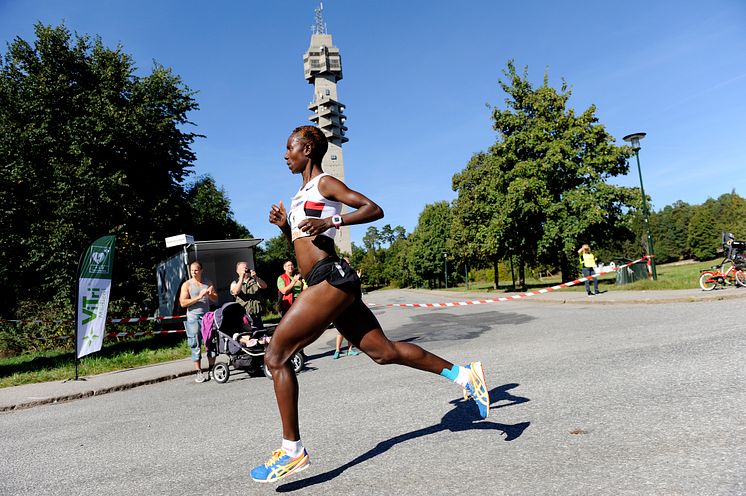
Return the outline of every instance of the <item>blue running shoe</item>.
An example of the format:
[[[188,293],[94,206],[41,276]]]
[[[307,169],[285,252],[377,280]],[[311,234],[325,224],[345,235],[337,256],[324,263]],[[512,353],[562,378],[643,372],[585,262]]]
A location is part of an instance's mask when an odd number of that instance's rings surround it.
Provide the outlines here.
[[[484,420],[489,414],[490,400],[483,368],[481,362],[473,362],[466,367],[469,372],[469,382],[464,389],[464,399],[473,398],[478,407],[480,415]]]
[[[350,356],[356,356],[360,354],[361,353],[354,348],[352,348],[348,351],[347,355]]]
[[[287,455],[283,448],[274,451],[271,458],[264,464],[256,467],[250,471],[250,475],[254,481],[265,483],[278,481],[288,476],[305,470],[310,464],[310,460],[307,451],[304,449],[301,455],[296,458],[292,458]]]

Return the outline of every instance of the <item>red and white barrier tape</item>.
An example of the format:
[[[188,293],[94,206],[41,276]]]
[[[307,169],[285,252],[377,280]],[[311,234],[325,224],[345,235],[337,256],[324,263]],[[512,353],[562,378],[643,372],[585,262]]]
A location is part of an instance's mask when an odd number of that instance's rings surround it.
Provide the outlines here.
[[[107,338],[130,337],[134,337],[146,335],[167,334],[176,333],[186,333],[185,329],[181,329],[177,330],[172,330],[150,331],[126,332],[109,332],[105,334],[106,339]],[[48,338],[53,339],[60,341],[75,338],[71,335],[66,336],[58,336],[54,338]],[[37,338],[43,341],[49,340],[47,338]]]
[[[140,323],[148,321],[155,321],[179,319],[185,319],[185,314],[180,316],[167,316],[145,317],[135,317],[116,319],[107,319],[107,323],[120,323],[124,324],[135,323]],[[73,322],[69,320],[8,320],[0,319],[0,322],[15,323],[41,323],[46,324],[69,323]]]
[[[179,330],[170,330],[152,331],[130,332],[111,332],[106,334],[106,338],[123,337],[133,337],[145,335],[167,334],[176,333],[182,333],[186,332],[184,328]]]
[[[485,304],[514,300],[551,292],[576,285],[599,277],[603,275],[617,271],[621,269],[642,261],[648,260],[652,257],[646,256],[623,265],[617,266],[612,269],[602,271],[593,275],[539,290],[531,292],[526,292],[510,296],[491,299],[485,299],[443,303],[402,303],[380,304],[368,304],[369,307],[422,307],[426,308],[437,307],[450,307]]]

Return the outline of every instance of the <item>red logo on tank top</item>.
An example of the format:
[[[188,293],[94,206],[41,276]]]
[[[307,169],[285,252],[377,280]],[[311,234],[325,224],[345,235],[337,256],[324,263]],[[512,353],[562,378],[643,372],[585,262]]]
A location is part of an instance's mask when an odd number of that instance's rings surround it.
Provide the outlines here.
[[[306,201],[304,204],[304,212],[307,217],[321,218],[321,217],[325,204],[318,202]]]

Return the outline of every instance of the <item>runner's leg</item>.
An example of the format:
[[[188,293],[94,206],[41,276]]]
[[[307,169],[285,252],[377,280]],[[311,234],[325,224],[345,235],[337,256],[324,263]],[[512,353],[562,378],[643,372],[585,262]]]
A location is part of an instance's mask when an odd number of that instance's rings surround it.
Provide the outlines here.
[[[335,325],[342,335],[351,343],[366,354],[378,364],[399,364],[434,373],[439,375],[445,369],[451,369],[453,364],[427,351],[415,344],[390,341],[383,332],[378,321],[373,313],[362,301],[358,299],[345,309],[335,320]]]
[[[305,289],[292,305],[280,322],[273,335],[264,357],[265,364],[271,371],[283,429],[283,438],[294,442],[300,439],[298,419],[298,385],[296,376],[289,361],[296,352],[310,344],[320,337],[337,315],[353,301],[353,296],[332,286],[327,281]]]
[[[336,327],[347,339],[378,363],[383,364],[395,363],[438,374],[464,388],[464,398],[471,397],[475,401],[481,417],[485,418],[489,415],[490,403],[482,362],[474,362],[464,366],[455,365],[432,353],[412,343],[392,342],[386,337],[371,310],[360,300],[356,300],[342,312],[335,322]]]

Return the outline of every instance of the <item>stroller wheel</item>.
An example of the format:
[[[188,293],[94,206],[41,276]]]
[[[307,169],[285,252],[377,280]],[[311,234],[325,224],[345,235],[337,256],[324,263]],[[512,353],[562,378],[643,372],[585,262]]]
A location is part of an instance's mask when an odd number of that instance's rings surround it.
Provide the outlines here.
[[[296,374],[300,372],[303,368],[305,364],[305,358],[301,350],[300,352],[295,353],[291,359],[291,364],[292,362],[293,369]]]
[[[297,352],[291,357],[290,362],[293,368],[294,373],[299,373],[303,368],[305,364],[305,358],[302,351]],[[272,375],[266,364],[262,364],[262,370],[267,378],[272,379]]]
[[[212,370],[212,374],[215,381],[222,384],[226,382],[230,375],[228,364],[222,362],[215,364]]]

